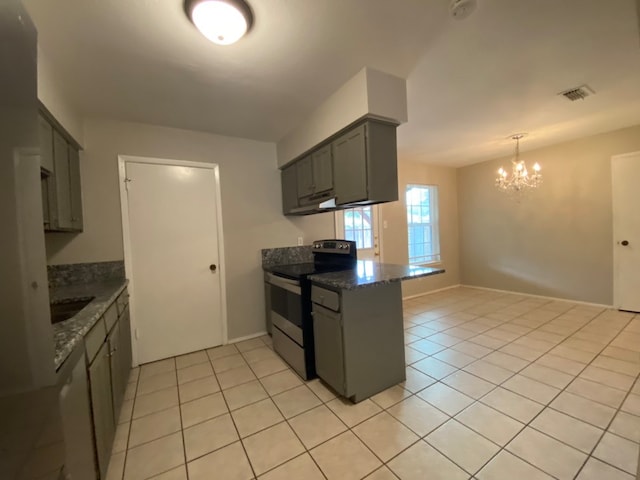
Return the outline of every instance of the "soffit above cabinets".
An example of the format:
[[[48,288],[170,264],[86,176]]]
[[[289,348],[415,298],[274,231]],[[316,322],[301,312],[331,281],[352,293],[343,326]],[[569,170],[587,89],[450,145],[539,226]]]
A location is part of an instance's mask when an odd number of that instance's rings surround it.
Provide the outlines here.
[[[449,0],[325,0],[318,2],[290,0],[251,0],[256,22],[249,34],[234,45],[222,47],[211,44],[190,24],[182,10],[182,0],[56,0],[23,0],[38,29],[41,49],[54,66],[56,83],[81,115],[147,123],[275,142],[291,132],[345,82],[366,66],[407,80],[409,121],[398,129],[399,158],[456,166],[510,154],[512,144],[504,139],[513,131],[530,131],[527,149],[640,123],[640,49],[636,0],[538,0],[533,7],[529,0],[482,0],[471,16],[458,22],[449,16]],[[590,85],[598,94],[578,102],[568,102],[557,94],[582,83]]]

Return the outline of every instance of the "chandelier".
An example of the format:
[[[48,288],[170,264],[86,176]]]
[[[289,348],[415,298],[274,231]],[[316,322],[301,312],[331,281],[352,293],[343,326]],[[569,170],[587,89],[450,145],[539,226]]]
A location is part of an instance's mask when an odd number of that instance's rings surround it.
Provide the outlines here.
[[[512,171],[511,176],[502,166],[498,171],[498,175],[496,179],[496,185],[500,191],[511,193],[521,193],[527,190],[536,188],[542,183],[542,176],[540,173],[541,168],[539,164],[535,163],[532,168],[534,173],[529,175],[525,162],[519,158],[519,140],[527,134],[521,133],[512,135],[510,138],[516,141],[515,156],[512,162]]]

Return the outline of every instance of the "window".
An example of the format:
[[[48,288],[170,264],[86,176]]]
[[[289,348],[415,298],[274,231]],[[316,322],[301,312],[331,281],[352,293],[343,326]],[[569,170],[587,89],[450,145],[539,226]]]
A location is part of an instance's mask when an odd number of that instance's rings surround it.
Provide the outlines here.
[[[426,264],[440,261],[438,221],[437,186],[408,185],[406,189],[406,199],[408,230],[408,251],[410,264]]]
[[[345,239],[355,241],[357,249],[368,249],[373,247],[372,209],[371,205],[364,207],[360,207],[344,210],[343,214],[344,224],[344,233]]]

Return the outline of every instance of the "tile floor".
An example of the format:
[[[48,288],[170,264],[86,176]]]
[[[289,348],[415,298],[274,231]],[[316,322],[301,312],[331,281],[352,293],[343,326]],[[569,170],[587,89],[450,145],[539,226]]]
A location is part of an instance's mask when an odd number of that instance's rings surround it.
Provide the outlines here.
[[[591,306],[461,287],[404,302],[407,381],[356,405],[341,400],[319,381],[303,382],[272,352],[269,336],[148,364],[133,370],[117,432],[108,479],[202,480],[355,479],[505,480],[526,479],[632,480],[636,476],[640,435],[640,316]]]

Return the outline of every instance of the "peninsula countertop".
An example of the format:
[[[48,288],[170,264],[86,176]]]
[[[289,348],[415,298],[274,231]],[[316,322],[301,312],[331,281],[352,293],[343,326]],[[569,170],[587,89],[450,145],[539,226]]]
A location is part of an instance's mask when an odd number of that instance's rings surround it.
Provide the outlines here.
[[[72,318],[53,325],[55,348],[55,354],[54,361],[56,370],[60,367],[76,346],[90,330],[124,289],[129,281],[123,279],[112,281],[57,287],[50,289],[50,300],[52,304],[90,297],[95,297],[92,301]]]
[[[356,267],[352,269],[333,272],[314,274],[308,277],[311,282],[318,285],[347,290],[359,288],[368,287],[444,273],[446,271],[441,268],[427,267],[415,265],[401,265],[381,263],[367,260],[359,260]]]

